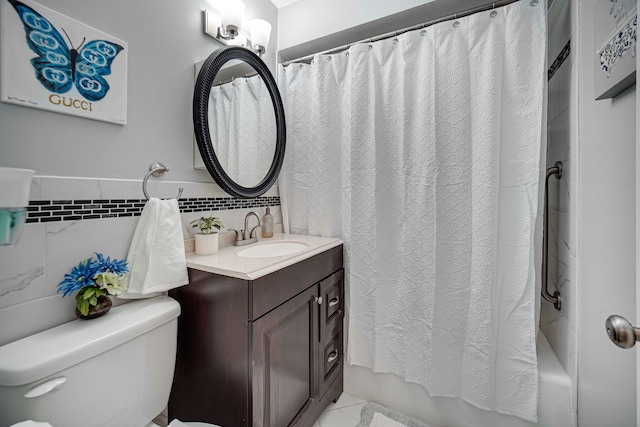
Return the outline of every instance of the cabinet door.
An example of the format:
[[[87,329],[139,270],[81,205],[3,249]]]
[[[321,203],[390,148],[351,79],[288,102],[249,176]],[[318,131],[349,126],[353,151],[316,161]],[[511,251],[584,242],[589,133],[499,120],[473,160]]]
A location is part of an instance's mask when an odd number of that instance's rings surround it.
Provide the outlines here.
[[[343,329],[344,307],[344,288],[343,271],[342,269],[323,280],[320,284],[320,293],[322,300],[320,307],[320,327],[319,336],[320,342],[318,366],[319,396],[322,398],[331,385],[342,372],[343,356]]]
[[[252,323],[252,388],[253,426],[268,427],[283,427],[292,424],[300,425],[307,422],[308,413],[314,402],[315,390],[315,365],[318,352],[318,333],[317,328],[318,306],[316,302],[317,286],[313,286]]]

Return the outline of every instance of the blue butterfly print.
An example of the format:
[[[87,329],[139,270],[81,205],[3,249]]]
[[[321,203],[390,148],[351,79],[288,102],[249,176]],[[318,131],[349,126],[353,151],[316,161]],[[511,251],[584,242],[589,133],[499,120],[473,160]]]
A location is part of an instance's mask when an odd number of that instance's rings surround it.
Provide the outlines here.
[[[59,94],[68,92],[74,85],[80,94],[89,101],[98,101],[105,97],[110,88],[103,76],[111,74],[111,65],[114,59],[123,47],[111,42],[103,40],[96,40],[90,41],[84,45],[85,39],[76,50],[73,46],[69,48],[59,31],[43,16],[30,7],[16,0],[8,0],[16,10],[23,24],[26,35],[26,42],[30,49],[39,56],[30,60],[35,70],[36,77],[47,90]]]

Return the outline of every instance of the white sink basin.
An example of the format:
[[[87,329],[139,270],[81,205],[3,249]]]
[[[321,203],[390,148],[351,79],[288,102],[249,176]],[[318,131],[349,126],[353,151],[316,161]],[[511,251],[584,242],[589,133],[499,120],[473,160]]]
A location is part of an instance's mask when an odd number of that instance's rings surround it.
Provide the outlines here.
[[[308,244],[297,242],[293,242],[281,241],[283,242],[278,242],[259,244],[242,250],[237,253],[237,256],[249,258],[262,258],[282,256],[296,253],[308,248]]]

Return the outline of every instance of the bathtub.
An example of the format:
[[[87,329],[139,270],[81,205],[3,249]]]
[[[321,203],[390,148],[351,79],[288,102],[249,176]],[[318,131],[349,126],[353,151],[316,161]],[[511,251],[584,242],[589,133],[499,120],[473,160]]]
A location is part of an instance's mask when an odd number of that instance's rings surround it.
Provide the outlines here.
[[[458,399],[438,398],[431,398],[423,387],[416,384],[408,383],[393,375],[374,373],[368,369],[356,366],[345,366],[345,374],[344,387],[345,391],[366,400],[376,402],[427,423],[434,427],[572,427],[576,425],[575,414],[573,407],[571,380],[560,363],[542,332],[539,331],[537,341],[539,376],[538,424],[534,424],[518,418],[481,410]]]

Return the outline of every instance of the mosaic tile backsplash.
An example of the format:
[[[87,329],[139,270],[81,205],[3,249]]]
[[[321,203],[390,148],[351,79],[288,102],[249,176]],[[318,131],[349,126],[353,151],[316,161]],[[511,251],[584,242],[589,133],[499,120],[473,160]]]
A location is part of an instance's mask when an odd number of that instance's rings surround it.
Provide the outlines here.
[[[97,219],[125,217],[140,216],[146,202],[146,199],[96,199],[94,200],[52,200],[30,201],[27,216],[27,223],[69,221]],[[280,206],[280,196],[267,196],[248,199],[241,199],[226,197],[202,198],[188,198],[179,200],[180,213],[228,210],[274,206]]]

